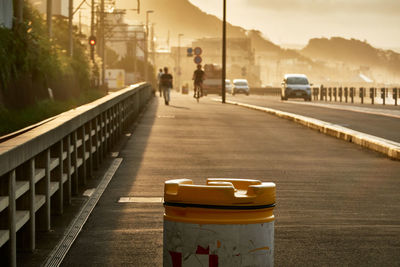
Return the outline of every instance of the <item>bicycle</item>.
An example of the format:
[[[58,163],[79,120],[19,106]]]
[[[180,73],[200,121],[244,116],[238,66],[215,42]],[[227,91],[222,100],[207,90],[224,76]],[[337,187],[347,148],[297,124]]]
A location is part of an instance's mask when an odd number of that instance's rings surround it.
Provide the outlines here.
[[[195,85],[194,90],[194,96],[196,99],[198,103],[201,96],[202,96],[201,93],[201,85]]]

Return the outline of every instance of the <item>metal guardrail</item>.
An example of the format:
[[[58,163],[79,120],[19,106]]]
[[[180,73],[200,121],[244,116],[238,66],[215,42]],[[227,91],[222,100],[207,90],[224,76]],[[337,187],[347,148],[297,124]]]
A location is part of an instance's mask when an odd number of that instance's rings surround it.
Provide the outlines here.
[[[397,106],[399,103],[400,88],[384,87],[379,88],[375,87],[367,88],[363,87],[349,86],[345,86],[327,87],[322,86],[318,87],[312,87],[312,100],[316,101],[318,100],[322,101],[337,102],[351,103],[362,104],[374,104],[393,105]],[[253,88],[253,86],[250,90],[250,94],[258,95],[281,96],[281,88],[276,87],[262,88]]]
[[[390,88],[384,87],[380,88],[372,87],[371,88],[359,87],[344,86],[338,87],[326,87],[322,86],[312,88],[312,96],[313,100],[328,101],[363,104],[374,104],[393,105],[397,106],[399,100],[400,88]]]
[[[86,179],[92,176],[93,170],[101,164],[103,158],[121,134],[123,129],[127,128],[135,119],[151,97],[151,86],[145,83],[141,83],[109,95],[93,102],[64,113],[53,120],[32,129],[0,144],[0,252],[2,264],[6,263],[5,258],[9,266],[16,266],[17,249],[34,251],[36,243],[36,235],[43,231],[49,231],[51,227],[51,215],[58,214],[63,214],[63,206],[71,204],[71,195],[78,193],[80,186],[86,185]]]

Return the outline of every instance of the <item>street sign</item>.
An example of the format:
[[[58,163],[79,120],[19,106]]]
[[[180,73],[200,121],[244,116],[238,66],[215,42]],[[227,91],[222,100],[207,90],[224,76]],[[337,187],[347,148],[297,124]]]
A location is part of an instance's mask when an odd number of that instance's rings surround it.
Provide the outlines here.
[[[188,57],[192,57],[193,55],[193,48],[189,47],[191,48],[187,48],[187,55]]]
[[[198,55],[194,58],[194,63],[199,64],[202,62],[202,58]]]
[[[200,47],[196,47],[195,49],[194,47],[194,53],[197,57],[198,56],[202,54],[202,49]]]

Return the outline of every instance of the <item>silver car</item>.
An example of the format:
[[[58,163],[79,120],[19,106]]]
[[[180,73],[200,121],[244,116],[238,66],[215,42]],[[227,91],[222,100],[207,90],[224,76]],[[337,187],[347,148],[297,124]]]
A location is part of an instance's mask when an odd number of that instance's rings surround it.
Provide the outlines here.
[[[250,91],[249,84],[248,86],[248,81],[245,79],[234,79],[233,82],[232,94],[234,95],[237,93],[244,93],[247,95],[249,95]]]
[[[225,82],[225,87],[226,93],[227,93],[231,94],[232,92],[232,88],[231,81],[228,79],[226,79]]]
[[[290,98],[302,98],[306,101],[311,101],[311,87],[308,80],[307,76],[303,74],[285,74],[281,89],[281,100],[287,100]]]

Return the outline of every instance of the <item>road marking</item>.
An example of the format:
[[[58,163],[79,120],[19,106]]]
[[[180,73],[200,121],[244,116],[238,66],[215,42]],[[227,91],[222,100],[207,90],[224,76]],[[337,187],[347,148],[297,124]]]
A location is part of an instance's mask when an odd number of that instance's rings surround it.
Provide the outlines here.
[[[360,132],[334,124],[308,117],[278,110],[254,105],[231,101],[225,101],[227,103],[265,112],[283,118],[290,120],[303,125],[307,127],[318,131],[327,135],[333,136],[339,139],[354,143],[374,151],[384,154],[393,159],[400,160],[400,143]],[[221,99],[212,99],[220,103]]]
[[[157,118],[175,118],[175,115],[158,115]]]
[[[64,258],[68,252],[94,208],[117,170],[122,162],[122,158],[115,158],[109,168],[102,178],[100,183],[95,190],[93,194],[89,197],[88,201],[84,204],[80,211],[69,226],[64,233],[64,237],[57,245],[50,254],[43,266],[47,267],[50,266],[60,266]]]
[[[118,199],[118,203],[163,203],[163,197],[121,197]]]
[[[332,109],[347,111],[351,111],[361,113],[376,115],[385,116],[395,118],[400,118],[400,110],[396,110],[374,109],[365,107],[343,106],[331,104],[313,103],[290,101],[286,102],[292,104],[305,105],[314,106]]]

